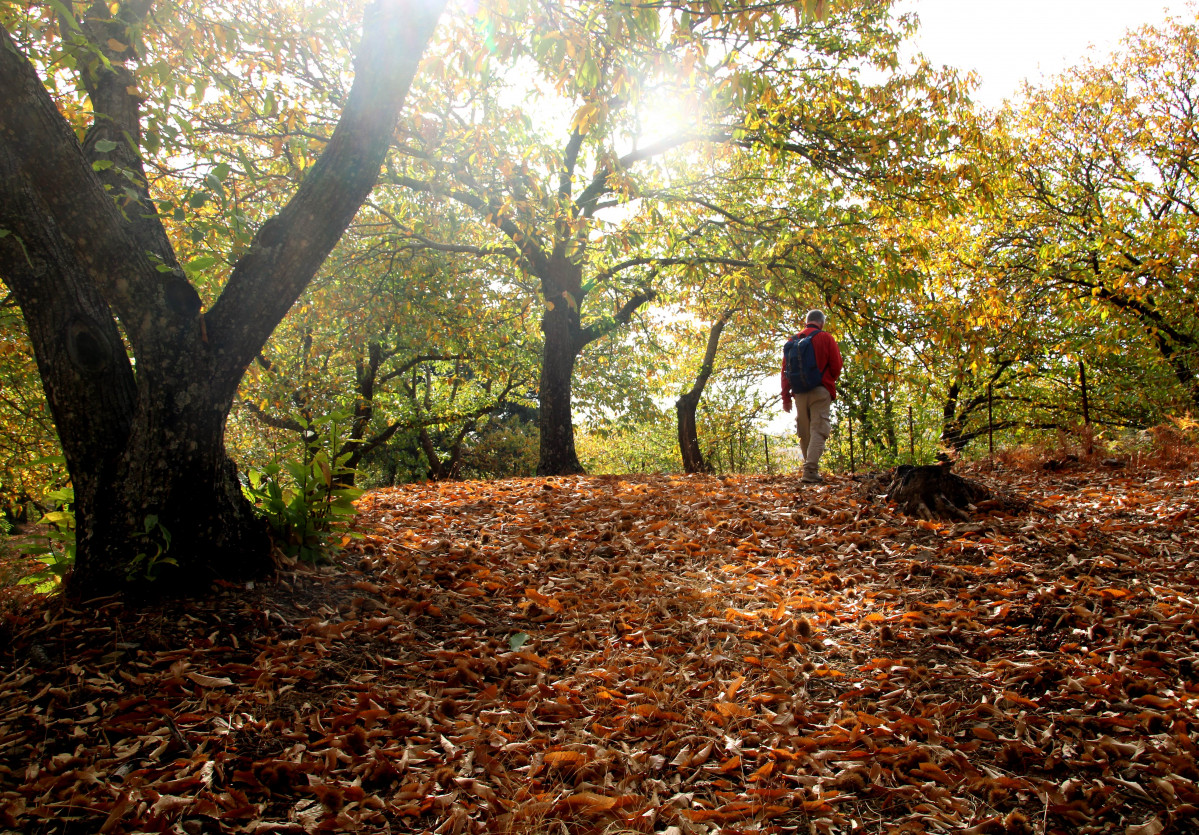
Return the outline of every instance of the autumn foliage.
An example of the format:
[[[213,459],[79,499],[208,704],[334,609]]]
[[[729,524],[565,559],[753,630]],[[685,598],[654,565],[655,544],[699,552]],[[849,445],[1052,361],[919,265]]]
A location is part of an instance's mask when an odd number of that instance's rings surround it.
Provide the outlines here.
[[[114,599],[77,607],[53,599],[10,620],[0,695],[0,827],[21,832],[725,832],[1186,832],[1199,802],[1196,768],[1199,524],[1196,469],[1092,468],[1071,464],[1054,473],[963,472],[987,484],[994,497],[961,522],[914,520],[878,498],[869,481],[834,476],[826,487],[800,487],[794,477],[580,477],[418,485],[368,494],[342,565],[285,572],[269,585],[226,587],[215,597],[134,610]]]

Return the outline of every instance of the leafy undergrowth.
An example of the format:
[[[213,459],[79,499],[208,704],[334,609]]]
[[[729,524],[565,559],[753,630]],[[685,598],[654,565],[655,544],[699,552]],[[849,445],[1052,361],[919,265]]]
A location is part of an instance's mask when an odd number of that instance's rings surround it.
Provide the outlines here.
[[[135,612],[112,600],[74,609],[53,602],[13,623],[0,690],[0,826],[22,832],[570,832],[1120,832],[1132,835],[1195,831],[1199,687],[1199,471],[1068,470],[1052,474],[973,473],[1005,498],[984,503],[968,524],[915,521],[872,499],[866,483],[838,477],[823,487],[800,486],[794,477],[590,477],[421,485],[368,494],[345,565],[289,573],[256,589],[226,588],[211,598]]]

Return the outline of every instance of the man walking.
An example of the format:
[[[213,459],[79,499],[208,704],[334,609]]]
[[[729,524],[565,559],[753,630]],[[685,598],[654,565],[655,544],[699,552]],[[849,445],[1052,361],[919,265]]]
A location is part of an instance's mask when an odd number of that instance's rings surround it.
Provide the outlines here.
[[[781,378],[783,409],[790,413],[793,399],[796,406],[796,425],[804,461],[802,483],[823,483],[818,464],[831,430],[830,410],[836,395],[836,382],[843,368],[843,360],[835,338],[823,330],[826,320],[825,314],[818,309],[807,313],[805,328],[785,344]]]

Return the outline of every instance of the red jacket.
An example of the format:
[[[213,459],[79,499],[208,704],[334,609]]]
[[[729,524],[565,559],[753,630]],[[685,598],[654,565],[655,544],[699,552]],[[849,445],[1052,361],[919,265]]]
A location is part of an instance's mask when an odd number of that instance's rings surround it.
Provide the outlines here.
[[[843,360],[837,343],[834,337],[815,325],[807,325],[795,338],[801,338],[815,331],[819,331],[813,338],[813,347],[817,364],[823,371],[822,384],[829,392],[834,401],[836,397],[836,382],[843,368]],[[784,362],[781,375],[782,393],[783,404],[789,409],[792,399],[792,393]]]

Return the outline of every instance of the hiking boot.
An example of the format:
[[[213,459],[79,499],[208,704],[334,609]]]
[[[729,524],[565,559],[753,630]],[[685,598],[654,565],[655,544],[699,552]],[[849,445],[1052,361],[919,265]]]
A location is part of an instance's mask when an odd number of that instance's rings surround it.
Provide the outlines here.
[[[826,483],[820,474],[818,468],[814,465],[805,464],[803,470],[803,475],[801,479],[801,483],[816,484],[821,484]]]

